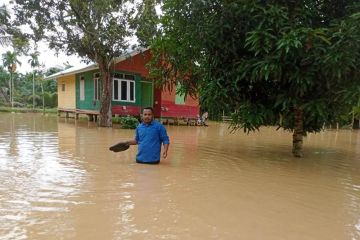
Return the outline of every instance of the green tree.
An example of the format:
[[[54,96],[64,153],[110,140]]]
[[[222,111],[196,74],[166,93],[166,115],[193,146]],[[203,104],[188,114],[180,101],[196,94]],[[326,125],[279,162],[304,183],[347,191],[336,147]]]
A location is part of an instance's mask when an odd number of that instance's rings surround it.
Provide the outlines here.
[[[0,5],[0,46],[12,46],[16,52],[26,54],[26,53],[28,49],[28,38],[26,34],[22,34],[20,30],[13,25],[10,19],[10,15],[8,9],[6,5],[2,5],[1,7]]]
[[[0,66],[0,103],[1,105],[5,105],[9,103],[10,102],[9,98],[8,89],[9,91],[8,86],[9,86],[8,81],[10,77],[8,72],[5,70],[3,66]]]
[[[10,17],[5,5],[1,6],[0,7],[0,44],[1,46],[5,46],[10,45],[11,41],[11,37],[7,34],[7,28],[6,24],[8,21],[9,17]]]
[[[161,1],[157,0],[144,0],[139,2],[137,8],[137,14],[133,22],[133,28],[136,29],[136,34],[138,41],[142,47],[148,47],[156,36],[159,34],[158,26],[159,20],[155,7]]]
[[[18,54],[19,53],[15,52],[8,51],[2,55],[3,62],[3,66],[8,69],[9,73],[10,73],[9,86],[9,92],[10,96],[9,97],[12,108],[14,104],[14,87],[13,76],[16,70],[17,66],[18,65],[16,64],[21,65],[21,63],[18,59]]]
[[[28,60],[28,64],[29,62],[32,69],[33,69],[32,74],[32,85],[33,93],[32,91],[33,103],[33,110],[35,107],[35,78],[36,68],[40,66],[40,63],[38,57],[39,57],[39,53],[35,48],[35,50],[34,52],[30,54],[30,59]]]
[[[17,24],[28,24],[34,32],[31,36],[34,40],[45,39],[49,44],[50,48],[60,51],[65,51],[68,55],[77,54],[88,61],[92,61],[98,64],[100,73],[102,80],[102,88],[100,114],[100,126],[111,126],[111,91],[112,93],[111,74],[112,64],[115,57],[122,55],[128,49],[129,45],[128,40],[132,33],[129,27],[129,20],[135,12],[131,4],[132,0],[117,1],[119,0],[67,0],[61,1],[49,0],[29,1],[15,0],[14,11],[17,18]]]
[[[340,1],[332,0],[315,1],[305,0],[299,1],[263,0],[253,1],[247,0],[237,1],[165,0],[162,8],[163,14],[161,20],[162,32],[152,44],[153,57],[151,73],[153,77],[161,77],[161,83],[170,86],[177,82],[182,82],[182,91],[191,95],[199,91],[204,104],[209,107],[218,106],[219,109],[232,112],[232,126],[234,130],[241,128],[247,132],[256,130],[265,125],[274,125],[293,132],[293,154],[297,157],[303,156],[302,148],[303,138],[306,133],[320,131],[324,123],[335,122],[345,105],[344,94],[359,84],[360,30],[358,26],[360,21],[359,1]],[[359,98],[359,92],[354,96]]]

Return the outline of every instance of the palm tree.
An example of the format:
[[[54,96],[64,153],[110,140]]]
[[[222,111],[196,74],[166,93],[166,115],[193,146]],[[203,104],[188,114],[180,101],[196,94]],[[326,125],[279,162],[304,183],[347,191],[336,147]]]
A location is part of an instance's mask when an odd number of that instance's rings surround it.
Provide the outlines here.
[[[33,110],[35,107],[35,73],[36,69],[35,68],[39,67],[40,63],[39,62],[38,56],[39,58],[39,53],[36,49],[34,52],[30,54],[30,58],[31,57],[28,61],[28,62],[33,70]]]
[[[3,46],[7,46],[10,44],[11,40],[11,36],[7,35],[6,32],[6,23],[9,18],[10,17],[5,5],[1,6],[0,7],[0,45]]]
[[[44,92],[44,88],[43,84],[44,80],[44,74],[45,70],[44,72],[45,65],[43,63],[38,65],[39,69],[38,70],[37,81],[40,82],[41,89],[42,95],[42,100],[43,114],[45,114],[45,105]]]
[[[4,67],[8,67],[7,68],[10,74],[9,86],[10,90],[10,97],[11,107],[13,107],[13,90],[14,86],[13,81],[13,74],[16,70],[16,64],[22,65],[21,64],[21,63],[18,59],[18,54],[19,53],[15,52],[8,51],[2,55],[2,58]]]

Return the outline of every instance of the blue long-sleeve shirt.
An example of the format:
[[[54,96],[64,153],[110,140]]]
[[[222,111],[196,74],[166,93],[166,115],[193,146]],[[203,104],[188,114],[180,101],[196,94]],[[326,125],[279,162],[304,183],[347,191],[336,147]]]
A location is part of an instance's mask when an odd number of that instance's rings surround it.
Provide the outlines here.
[[[136,134],[135,138],[138,144],[138,152],[136,158],[137,161],[144,162],[155,162],[160,161],[161,144],[169,144],[169,138],[166,131],[165,127],[159,122],[153,120],[148,124],[143,123],[139,124],[136,130]]]

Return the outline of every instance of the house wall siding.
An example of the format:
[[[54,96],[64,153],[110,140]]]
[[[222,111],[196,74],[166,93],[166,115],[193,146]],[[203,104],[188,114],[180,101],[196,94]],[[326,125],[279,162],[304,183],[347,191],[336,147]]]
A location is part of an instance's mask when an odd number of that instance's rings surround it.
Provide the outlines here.
[[[188,95],[185,99],[185,104],[176,104],[176,89],[175,87],[170,91],[167,89],[162,91],[161,96],[161,117],[168,117],[189,118],[196,118],[199,113],[200,109],[198,99],[194,99]]]
[[[100,101],[95,101],[94,98],[94,74],[99,72],[97,71],[87,71],[89,72],[79,73],[81,74],[76,74],[76,105],[77,109],[92,110],[99,110],[100,108]],[[81,76],[84,76],[85,82],[84,91],[85,89],[85,98],[84,100],[80,100],[80,80]]]
[[[142,78],[147,78],[149,74],[149,70],[145,67],[148,62],[149,62],[151,58],[151,54],[149,50],[148,50],[146,51],[145,51],[118,63],[115,66],[115,70],[130,72],[134,72],[140,74]]]
[[[75,93],[75,77],[76,76],[72,75],[70,76],[60,77],[57,79],[58,99],[58,108],[69,109],[75,109],[76,105],[75,98],[76,100]],[[62,91],[62,85],[65,84],[65,91]]]

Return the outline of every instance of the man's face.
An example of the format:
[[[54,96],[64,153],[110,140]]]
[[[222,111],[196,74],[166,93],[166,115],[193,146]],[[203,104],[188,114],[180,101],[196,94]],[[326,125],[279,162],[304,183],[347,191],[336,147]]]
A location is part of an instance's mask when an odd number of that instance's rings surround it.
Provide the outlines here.
[[[143,122],[146,123],[150,123],[153,119],[153,114],[151,110],[149,109],[144,109],[143,112]]]

